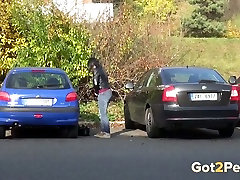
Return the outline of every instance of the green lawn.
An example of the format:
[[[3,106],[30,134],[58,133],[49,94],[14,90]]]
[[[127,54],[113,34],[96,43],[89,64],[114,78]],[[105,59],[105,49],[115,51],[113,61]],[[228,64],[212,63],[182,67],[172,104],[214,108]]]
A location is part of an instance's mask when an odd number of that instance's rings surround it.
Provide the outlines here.
[[[173,62],[173,65],[192,66],[196,66],[209,67],[218,70],[227,80],[230,75],[235,75],[240,76],[240,39],[213,38],[206,38],[202,39],[198,38],[180,38],[174,37],[172,40],[172,52],[180,51],[179,61]]]

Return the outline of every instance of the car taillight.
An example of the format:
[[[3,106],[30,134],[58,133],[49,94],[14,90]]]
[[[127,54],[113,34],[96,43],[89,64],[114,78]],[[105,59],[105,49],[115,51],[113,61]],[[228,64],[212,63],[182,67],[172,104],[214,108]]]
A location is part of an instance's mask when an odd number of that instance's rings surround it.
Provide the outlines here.
[[[175,86],[170,86],[166,88],[165,87],[163,94],[162,101],[165,102],[177,102],[177,93],[174,87]]]
[[[3,91],[0,91],[0,101],[5,101],[9,102],[10,101],[10,97],[8,93]]]
[[[78,98],[77,97],[77,93],[75,92],[70,92],[72,93],[68,93],[66,97],[66,102],[76,101]]]
[[[230,100],[232,101],[236,101],[240,100],[240,96],[239,98],[240,95],[238,91],[238,90],[237,86],[232,86],[231,95]]]

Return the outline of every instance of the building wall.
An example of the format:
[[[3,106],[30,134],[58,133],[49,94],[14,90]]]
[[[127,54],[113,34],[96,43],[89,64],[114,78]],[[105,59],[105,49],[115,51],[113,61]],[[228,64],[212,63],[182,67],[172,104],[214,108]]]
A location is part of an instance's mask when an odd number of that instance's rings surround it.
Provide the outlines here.
[[[113,13],[113,3],[93,3],[92,0],[53,0],[53,2],[58,8],[60,10],[63,12],[68,14],[73,17],[77,21],[86,20],[90,22],[99,21],[108,21],[108,20],[113,18],[114,14]]]
[[[83,0],[84,5],[85,4],[88,3],[92,3],[92,0]]]

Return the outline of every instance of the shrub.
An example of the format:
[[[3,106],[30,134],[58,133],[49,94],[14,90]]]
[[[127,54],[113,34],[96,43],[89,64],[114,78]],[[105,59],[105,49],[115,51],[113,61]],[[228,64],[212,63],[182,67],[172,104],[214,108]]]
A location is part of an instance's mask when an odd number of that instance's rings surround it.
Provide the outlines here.
[[[176,5],[174,0],[134,0],[133,2],[137,10],[138,15],[143,16],[149,16],[149,15],[158,19],[164,22],[165,21],[169,18],[172,13],[175,13],[176,9]]]
[[[227,28],[226,37],[229,38],[240,38],[240,29],[235,25],[233,25],[231,20],[229,20],[227,24]]]
[[[185,36],[196,37],[223,37],[225,32],[225,27],[223,22],[221,22],[221,18],[223,17],[224,13],[224,0],[190,0],[191,5],[196,5],[196,7],[192,14],[190,18],[186,18],[184,19],[182,24],[183,28],[183,32]]]
[[[69,18],[53,6],[47,5],[41,1],[35,0],[23,0],[21,1],[15,1],[13,8],[13,22],[26,41],[26,45],[17,51],[17,62],[14,66],[27,66],[50,67],[54,67],[61,68],[66,71],[74,85],[77,86],[82,79],[88,76],[87,65],[87,60],[90,56],[91,52],[91,48],[89,40],[90,36],[86,28],[80,24],[76,24]]]
[[[162,66],[168,63],[169,57],[170,43],[168,23],[172,21],[164,21],[155,17],[150,15],[146,17],[137,16],[133,5],[125,4],[120,7],[118,13],[113,20],[105,23],[101,23],[97,22],[88,26],[92,35],[92,39],[94,46],[94,53],[101,61],[108,73],[113,90],[117,92],[120,98],[124,98],[125,91],[124,84],[128,81],[136,81],[140,77],[142,73],[149,69]]]

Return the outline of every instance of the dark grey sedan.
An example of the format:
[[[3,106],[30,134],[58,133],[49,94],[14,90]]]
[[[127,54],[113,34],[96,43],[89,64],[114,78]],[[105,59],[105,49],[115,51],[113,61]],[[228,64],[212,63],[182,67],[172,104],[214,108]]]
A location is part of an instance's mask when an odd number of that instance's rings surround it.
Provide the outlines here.
[[[234,131],[234,129],[239,120],[238,103],[239,96],[235,86],[228,84],[218,72],[212,69],[192,67],[167,67],[163,68],[153,69],[145,73],[135,85],[128,83],[125,87],[132,90],[126,97],[124,104],[125,123],[126,129],[134,129],[136,124],[136,123],[146,125],[146,130],[149,137],[153,138],[158,137],[164,134],[166,128],[182,127],[199,128],[207,128],[217,130],[222,137],[231,137]]]

